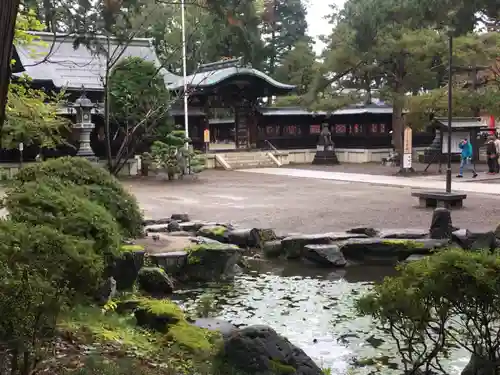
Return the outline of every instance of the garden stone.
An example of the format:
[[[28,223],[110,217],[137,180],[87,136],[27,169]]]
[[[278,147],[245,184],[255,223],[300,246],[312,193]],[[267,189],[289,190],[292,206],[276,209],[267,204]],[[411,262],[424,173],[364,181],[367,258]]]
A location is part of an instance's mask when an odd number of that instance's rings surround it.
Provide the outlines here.
[[[379,235],[379,230],[376,229],[371,227],[358,227],[347,230],[347,233],[358,234],[363,234],[369,237],[378,237]]]
[[[175,220],[173,220],[167,225],[168,232],[173,232],[182,231],[182,229],[179,222]]]
[[[139,270],[144,266],[145,250],[132,251],[123,251],[119,256],[115,257],[114,264],[113,263],[111,274],[116,281],[116,286],[118,291],[128,290],[132,288],[138,276]],[[129,245],[131,249],[136,245]],[[138,248],[142,248],[140,245]]]
[[[433,213],[430,229],[430,237],[433,239],[450,239],[454,230],[452,224],[451,213],[448,209],[440,207],[435,209]]]
[[[149,225],[144,228],[144,231],[147,233],[165,233],[169,231],[168,228],[170,224],[171,223],[166,223],[164,224],[155,224]]]
[[[496,228],[494,232],[496,237],[499,238],[500,238],[500,223]]]
[[[326,266],[330,266],[341,267],[345,266],[347,263],[343,255],[338,246],[334,244],[320,245],[311,244],[304,246],[303,257],[310,261],[320,265]]]
[[[284,253],[287,259],[297,259],[302,256],[302,252],[305,246],[311,244],[327,244],[331,243],[335,241],[340,241],[349,239],[354,238],[366,238],[367,236],[363,234],[356,234],[344,232],[330,232],[330,233],[306,235],[299,235],[287,237],[282,240],[282,242]]]
[[[239,329],[236,326],[226,321],[218,319],[210,318],[199,318],[192,324],[197,327],[204,328],[210,331],[219,331],[224,338],[228,337]]]
[[[427,239],[388,239],[371,238],[367,239],[352,239],[338,243],[340,249],[347,260],[351,260],[365,264],[385,264],[392,265],[405,260],[412,255],[428,255],[437,250],[445,248],[449,246],[450,241],[446,239],[439,240]]]
[[[189,222],[184,222],[180,223],[180,226],[183,231],[192,232],[196,232],[204,226],[209,225],[215,225],[215,223],[209,223],[201,221],[187,221]]]
[[[103,283],[99,289],[99,293],[97,297],[99,301],[102,305],[104,305],[109,301],[113,299],[117,292],[116,281],[112,276],[109,276]]]
[[[238,330],[225,339],[224,348],[221,353],[225,362],[233,369],[243,373],[265,375],[287,374],[304,375],[323,375],[322,371],[304,351],[294,345],[287,339],[277,333],[272,328],[265,326],[251,326]]]
[[[210,225],[208,226],[202,226],[197,233],[198,236],[201,236],[209,238],[220,242],[227,243],[228,241],[228,233],[229,231],[227,227],[220,225]]]
[[[283,253],[283,248],[282,241],[278,240],[273,240],[275,241],[265,241],[262,247],[262,250],[265,256],[269,258],[275,258],[281,256]]]
[[[172,220],[169,218],[161,218],[159,219],[147,219],[143,221],[143,226],[157,225],[160,224],[167,224]]]
[[[189,215],[187,214],[172,214],[171,216],[171,220],[174,220],[180,222],[189,222],[190,220]]]
[[[463,249],[475,251],[480,250],[487,250],[494,251],[497,247],[497,240],[494,232],[472,232],[466,229],[463,229],[452,232],[452,239],[460,245]]]
[[[222,242],[209,238],[201,236],[191,237],[191,241],[196,244],[222,244]]]
[[[237,246],[229,244],[209,244],[194,245],[186,250],[188,254],[185,266],[181,268],[176,276],[181,280],[188,282],[192,281],[203,282],[208,282],[228,280],[233,278],[240,268],[235,266],[241,261],[243,251]]]
[[[418,239],[425,238],[429,236],[429,230],[423,229],[384,229],[379,232],[378,237],[382,238],[393,239]]]
[[[258,243],[257,232],[253,229],[235,229],[228,232],[227,237],[229,243],[245,248],[250,247],[257,247]]]
[[[158,267],[143,267],[139,272],[137,280],[139,289],[149,294],[156,296],[161,296],[171,294],[173,291],[174,286],[173,282],[163,269]]]
[[[179,270],[183,268],[187,262],[188,255],[186,251],[172,251],[174,252],[160,253],[154,253],[149,255],[149,258],[152,263],[158,267],[162,268],[164,270],[169,274],[176,274]]]

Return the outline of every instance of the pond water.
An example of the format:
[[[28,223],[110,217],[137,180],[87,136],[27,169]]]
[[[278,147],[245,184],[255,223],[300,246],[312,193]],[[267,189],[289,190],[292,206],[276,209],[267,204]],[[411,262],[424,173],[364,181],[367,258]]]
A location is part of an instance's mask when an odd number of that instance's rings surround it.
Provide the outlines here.
[[[200,296],[208,291],[215,296],[218,310],[216,317],[240,326],[259,324],[269,325],[305,351],[321,368],[329,368],[332,375],[363,374],[401,374],[401,370],[396,370],[395,349],[390,337],[384,334],[370,318],[357,316],[354,306],[357,297],[369,291],[374,282],[380,281],[386,276],[395,274],[394,268],[385,267],[352,267],[335,271],[306,266],[300,263],[286,263],[263,261],[252,262],[251,271],[238,276],[231,285],[220,285],[179,292],[178,297],[187,309],[193,308]],[[463,352],[456,352],[446,364],[450,374],[459,374],[468,361],[468,355]],[[368,364],[368,359],[374,359],[376,363]]]

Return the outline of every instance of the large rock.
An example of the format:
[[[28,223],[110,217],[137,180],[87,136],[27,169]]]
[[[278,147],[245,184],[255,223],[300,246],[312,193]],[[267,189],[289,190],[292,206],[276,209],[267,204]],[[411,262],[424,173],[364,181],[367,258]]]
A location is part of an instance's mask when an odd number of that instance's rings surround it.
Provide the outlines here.
[[[305,246],[313,244],[329,244],[336,241],[340,241],[355,238],[366,238],[367,236],[363,234],[358,234],[343,232],[331,232],[329,233],[321,234],[299,235],[295,235],[287,237],[282,240],[283,251],[287,259],[297,259],[301,257]]]
[[[317,264],[324,266],[342,267],[347,265],[346,260],[338,245],[334,244],[318,245],[315,244],[305,245],[303,252],[303,257],[308,260]]]
[[[159,219],[145,219],[143,222],[143,226],[146,226],[160,224],[167,224],[172,220],[169,218],[161,218]]]
[[[282,255],[283,253],[283,248],[282,241],[280,240],[274,240],[272,241],[267,241],[263,243],[262,248],[263,253],[266,257],[271,258],[276,258]]]
[[[476,354],[472,354],[469,362],[463,370],[462,369],[461,375],[495,375],[496,373],[495,369],[495,365],[490,361]]]
[[[169,330],[170,326],[177,324],[185,319],[184,314],[180,307],[171,301],[167,300],[145,300],[138,303],[134,310],[134,314],[138,325],[142,327],[165,333]]]
[[[347,229],[347,233],[357,234],[361,234],[365,235],[369,237],[379,237],[380,230],[370,227],[356,227],[348,230]]]
[[[229,231],[227,227],[222,225],[207,225],[202,227],[198,230],[197,235],[200,236],[212,239],[223,243],[228,243],[228,235]]]
[[[105,304],[109,301],[113,299],[117,292],[116,280],[111,276],[110,276],[103,282],[99,289],[98,294],[96,297],[100,304],[104,305]]]
[[[139,289],[142,291],[155,296],[161,296],[171,294],[173,291],[174,285],[172,280],[162,268],[156,267],[143,267],[139,272],[137,280]]]
[[[220,332],[223,337],[228,337],[239,329],[236,326],[226,321],[218,319],[210,318],[197,318],[193,324],[194,326],[207,329],[207,330]]]
[[[448,246],[450,241],[446,239],[439,240],[425,239],[391,239],[369,238],[367,239],[353,239],[339,243],[340,249],[347,260],[351,260],[362,263],[369,264],[393,264],[403,261],[412,255],[426,255],[430,254],[436,250],[444,248]]]
[[[167,226],[168,232],[178,232],[183,230],[179,222],[175,220],[172,220]]]
[[[452,240],[465,250],[470,250],[474,251],[481,250],[487,250],[494,251],[497,247],[497,240],[494,232],[491,231],[487,232],[472,232],[466,229],[460,229],[452,232]]]
[[[441,208],[436,208],[433,212],[430,229],[430,237],[433,239],[451,239],[454,229],[452,225],[451,213],[448,209],[439,207]]]
[[[266,326],[251,326],[242,329],[234,333],[224,341],[224,349],[222,354],[224,361],[230,368],[228,371],[233,371],[251,374],[266,375],[290,374],[299,375],[323,375],[323,372],[305,352],[291,343],[288,339],[278,334],[272,329]]]
[[[189,215],[185,213],[181,213],[177,214],[172,214],[171,216],[171,220],[174,220],[180,222],[189,222],[190,220]]]
[[[420,239],[425,238],[429,236],[429,230],[423,229],[409,228],[407,229],[384,229],[380,231],[378,237],[382,238],[391,239]]]
[[[143,267],[145,252],[144,247],[137,245],[124,245],[121,250],[122,250],[119,256],[115,257],[112,267],[111,274],[116,281],[116,287],[118,291],[128,290],[132,288],[137,278],[139,270]]]
[[[242,250],[237,245],[213,243],[195,245],[186,249],[188,255],[186,265],[180,269],[177,278],[186,281],[191,281],[208,282],[232,279],[239,270],[238,264],[242,257]]]

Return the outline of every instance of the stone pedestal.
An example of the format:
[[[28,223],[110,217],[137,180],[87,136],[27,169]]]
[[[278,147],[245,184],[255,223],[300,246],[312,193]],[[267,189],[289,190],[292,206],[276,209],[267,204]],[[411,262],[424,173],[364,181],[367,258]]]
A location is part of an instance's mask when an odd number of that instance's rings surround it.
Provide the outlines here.
[[[336,165],[340,164],[339,162],[333,146],[325,146],[319,145],[318,144],[316,153],[313,161],[312,164],[317,165]]]
[[[78,123],[73,125],[73,129],[78,129],[79,133],[79,139],[80,145],[76,155],[80,157],[84,157],[86,158],[93,159],[96,157],[91,147],[90,142],[90,135],[95,125],[92,123]]]

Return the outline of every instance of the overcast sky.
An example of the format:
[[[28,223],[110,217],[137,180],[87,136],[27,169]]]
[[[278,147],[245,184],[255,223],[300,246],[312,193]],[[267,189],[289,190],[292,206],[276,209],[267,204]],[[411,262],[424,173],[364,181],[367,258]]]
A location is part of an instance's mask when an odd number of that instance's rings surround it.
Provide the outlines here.
[[[315,38],[320,35],[327,34],[331,31],[327,21],[324,18],[324,16],[328,15],[330,11],[329,4],[334,4],[340,8],[344,5],[344,0],[308,0],[309,4],[307,8],[307,18],[309,31],[309,35]],[[320,53],[324,47],[322,43],[316,43],[315,50],[318,53]]]

